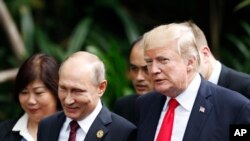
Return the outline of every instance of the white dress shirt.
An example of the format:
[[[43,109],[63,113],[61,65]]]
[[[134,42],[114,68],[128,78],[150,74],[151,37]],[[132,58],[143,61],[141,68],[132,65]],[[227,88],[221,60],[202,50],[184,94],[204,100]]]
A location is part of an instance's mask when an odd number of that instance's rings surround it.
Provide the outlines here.
[[[175,112],[174,121],[173,125],[171,141],[182,141],[186,128],[192,109],[193,105],[199,89],[201,81],[201,78],[199,74],[197,74],[184,92],[183,92],[175,98],[178,102],[179,104],[180,105],[176,107]],[[154,140],[156,141],[163,119],[168,108],[167,106],[170,99],[170,97],[167,97],[165,104],[161,113],[160,120],[159,120]]]
[[[33,137],[31,136],[29,132],[27,127],[28,125],[28,114],[26,113],[20,118],[19,119],[13,128],[12,131],[16,131],[19,132],[20,135],[27,141],[34,141]]]
[[[209,81],[215,84],[218,84],[219,77],[221,72],[222,65],[221,64],[219,61],[216,61],[216,63],[215,68],[214,68],[212,73],[208,80]]]
[[[93,112],[88,115],[87,117],[80,121],[77,121],[80,127],[77,131],[76,137],[76,141],[84,141],[84,140],[89,129],[97,116],[101,110],[102,109],[102,105],[100,99],[99,101]],[[59,139],[59,141],[68,141],[70,130],[70,122],[73,120],[67,117],[60,132]]]

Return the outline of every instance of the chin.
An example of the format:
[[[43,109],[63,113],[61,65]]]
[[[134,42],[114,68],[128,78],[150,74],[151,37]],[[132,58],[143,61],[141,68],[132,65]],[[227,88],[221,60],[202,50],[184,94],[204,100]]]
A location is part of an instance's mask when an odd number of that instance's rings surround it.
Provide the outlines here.
[[[77,115],[70,114],[66,114],[66,116],[74,120],[78,120],[79,118],[79,116]]]

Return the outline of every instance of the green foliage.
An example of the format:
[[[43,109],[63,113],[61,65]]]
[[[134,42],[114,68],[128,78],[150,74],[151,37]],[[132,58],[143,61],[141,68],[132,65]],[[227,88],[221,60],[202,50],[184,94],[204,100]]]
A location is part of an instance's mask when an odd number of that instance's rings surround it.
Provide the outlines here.
[[[240,24],[245,34],[244,34],[240,36],[231,33],[227,34],[226,38],[236,47],[236,50],[232,52],[227,51],[229,50],[222,49],[223,54],[222,55],[225,59],[223,60],[230,60],[230,64],[232,64],[232,66],[238,70],[248,73],[250,73],[250,68],[249,64],[250,58],[250,39],[249,41],[250,35],[250,24],[245,21],[241,21]],[[234,11],[237,11],[246,7],[250,5],[250,0],[244,0],[238,4],[234,9]],[[237,57],[234,56],[237,54]]]
[[[50,13],[46,13],[39,19],[45,22],[37,21],[39,14],[34,15],[45,8],[45,2],[40,0],[24,0],[16,1],[12,1],[6,1],[6,2],[12,13],[16,23],[18,26],[24,41],[27,52],[27,57],[37,52],[42,52],[54,56],[60,62],[71,53],[81,50],[86,50],[95,54],[103,60],[106,66],[108,83],[108,87],[103,99],[105,104],[112,109],[113,104],[117,98],[132,92],[130,82],[127,77],[127,71],[126,56],[128,53],[130,43],[138,37],[139,33],[135,23],[130,16],[120,4],[118,0],[95,1],[89,6],[84,5],[85,15],[76,17],[78,19],[74,26],[66,26],[65,31],[73,31],[69,34],[58,40],[54,36],[58,34],[53,32],[53,31],[57,30],[57,19],[52,19]],[[0,120],[6,118],[15,116],[19,114],[19,108],[10,95],[10,91],[13,86],[13,83],[8,84],[0,84],[6,89],[0,89],[0,103],[9,103],[9,109],[0,112]],[[100,22],[100,19],[103,15],[103,11],[99,9],[105,9],[111,12],[114,17],[118,20],[120,24],[115,26],[123,32],[116,31],[109,28],[106,29],[107,22],[111,23],[113,22],[108,20]],[[19,65],[12,54],[10,66],[21,66]],[[62,8],[63,3],[73,3],[72,1],[66,0],[61,3],[58,7]],[[60,21],[66,23],[70,18],[65,15],[65,21]],[[0,50],[0,54],[4,54],[6,57],[5,50]],[[73,13],[76,12],[74,8],[69,10]],[[4,105],[0,105],[2,110]],[[64,8],[59,10],[64,11]]]
[[[249,4],[250,6],[250,0],[244,0],[238,4],[235,8],[234,11],[237,11],[248,6]]]
[[[78,51],[79,49],[80,51],[83,46],[83,44],[89,32],[92,32],[90,31],[91,27],[92,19],[88,17],[86,18],[85,18],[81,21],[79,23],[76,27],[74,31],[72,36],[71,36],[69,41],[69,45],[66,55],[73,54],[71,53]]]
[[[250,74],[250,64],[249,66],[250,58],[250,39],[249,41],[250,35],[250,24],[244,21],[243,20],[240,24],[243,29],[244,29],[245,33],[244,35],[240,36],[238,36],[234,34],[228,34],[227,37],[230,42],[237,48],[236,52],[238,53],[236,54],[240,54],[239,57],[235,57],[235,52],[231,53],[227,53],[229,57],[234,59],[230,59],[232,62],[233,67],[237,69],[238,70],[245,72],[249,72]]]

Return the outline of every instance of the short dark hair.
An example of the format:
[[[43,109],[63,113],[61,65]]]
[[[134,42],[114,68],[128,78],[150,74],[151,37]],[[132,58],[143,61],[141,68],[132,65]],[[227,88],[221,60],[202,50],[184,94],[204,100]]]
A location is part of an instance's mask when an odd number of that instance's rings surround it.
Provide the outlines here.
[[[18,97],[22,90],[26,88],[28,84],[32,82],[36,79],[40,79],[44,84],[51,92],[53,95],[57,100],[57,109],[59,110],[61,109],[61,105],[58,98],[58,86],[59,74],[58,76],[59,65],[57,61],[52,57],[42,53],[37,53],[28,58],[20,67],[16,77],[14,89],[14,94],[15,100],[19,103]]]
[[[129,59],[130,61],[130,56],[132,51],[136,44],[142,40],[143,38],[144,37],[140,36],[135,40],[133,41],[129,47],[131,47],[129,49],[129,53],[127,57],[127,62],[130,62]],[[128,63],[128,64],[129,64],[130,63]]]

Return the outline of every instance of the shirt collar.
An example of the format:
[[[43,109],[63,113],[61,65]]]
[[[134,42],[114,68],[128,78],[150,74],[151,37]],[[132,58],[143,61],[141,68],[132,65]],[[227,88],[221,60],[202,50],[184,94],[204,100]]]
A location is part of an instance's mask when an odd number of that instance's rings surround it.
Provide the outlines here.
[[[102,104],[100,100],[99,100],[96,107],[95,108],[93,112],[92,112],[85,118],[83,120],[77,121],[80,127],[84,132],[85,133],[87,133],[90,127],[101,110],[102,108]],[[70,125],[69,125],[72,120],[73,119],[71,119],[67,117],[65,122],[67,126],[66,130],[70,130]]]
[[[218,61],[216,61],[216,64],[210,77],[208,80],[209,81],[215,84],[218,84],[218,82],[221,70],[222,66],[220,62]]]
[[[181,106],[185,109],[189,111],[191,111],[196,97],[200,86],[201,80],[201,76],[197,73],[194,78],[189,85],[186,90],[177,96],[176,99],[180,105]],[[167,102],[166,102],[167,104],[170,99],[170,97],[167,97]],[[166,107],[166,104],[165,105]]]
[[[19,118],[17,122],[13,128],[12,131],[20,131],[27,130],[28,118],[28,114],[26,113],[20,118]]]
[[[34,141],[33,137],[29,134],[29,132],[27,128],[28,124],[28,114],[26,113],[20,118],[19,119],[15,125],[12,129],[12,131],[18,131],[20,135],[28,141]]]

